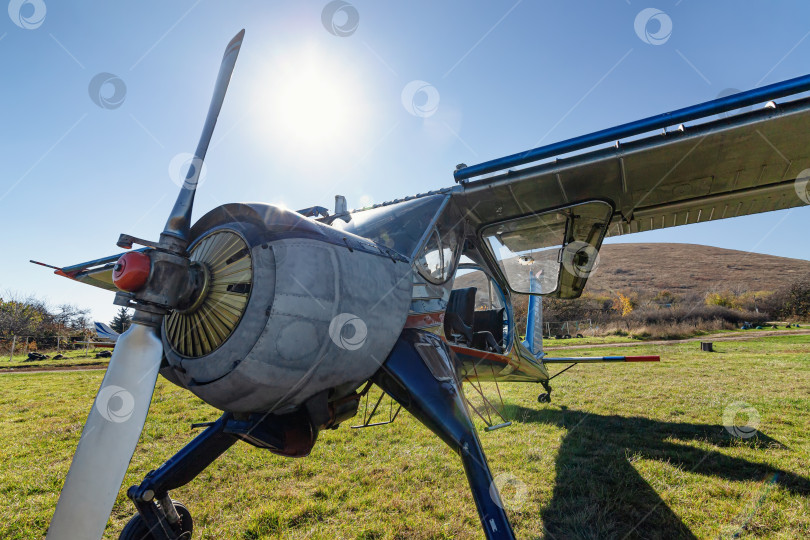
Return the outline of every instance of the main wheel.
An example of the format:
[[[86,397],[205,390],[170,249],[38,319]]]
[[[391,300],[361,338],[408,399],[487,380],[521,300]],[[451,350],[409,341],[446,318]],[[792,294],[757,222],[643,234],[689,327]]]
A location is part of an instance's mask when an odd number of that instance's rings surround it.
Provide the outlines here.
[[[124,528],[119,536],[119,540],[153,540],[154,538],[140,514],[136,514],[129,521]],[[193,530],[193,521],[189,511],[185,505],[178,501],[173,501],[174,506],[180,517],[180,531],[184,538],[191,538],[191,534]]]
[[[538,402],[541,403],[550,403],[551,399],[550,398],[550,394],[548,393],[543,393],[538,396]]]

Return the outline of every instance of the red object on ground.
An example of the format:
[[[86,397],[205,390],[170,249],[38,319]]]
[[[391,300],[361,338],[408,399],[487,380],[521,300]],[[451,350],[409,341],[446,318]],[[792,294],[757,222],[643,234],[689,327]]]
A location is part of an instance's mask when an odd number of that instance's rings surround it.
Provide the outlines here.
[[[135,251],[126,253],[119,258],[113,270],[113,282],[117,288],[127,292],[134,292],[139,290],[146,284],[151,268],[151,262],[149,256],[143,253]]]
[[[628,362],[635,362],[656,361],[654,362],[660,361],[660,356],[626,356],[625,359]]]

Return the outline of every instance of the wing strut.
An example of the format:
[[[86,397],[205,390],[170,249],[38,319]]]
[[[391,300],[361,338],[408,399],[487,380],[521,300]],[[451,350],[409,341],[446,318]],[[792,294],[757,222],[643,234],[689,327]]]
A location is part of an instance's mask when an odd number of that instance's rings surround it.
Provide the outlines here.
[[[412,329],[405,329],[390,355],[372,380],[438,436],[460,456],[487,540],[511,540],[515,538],[501,498],[474,427],[464,404],[463,392],[457,377],[456,367],[446,344],[436,335]]]

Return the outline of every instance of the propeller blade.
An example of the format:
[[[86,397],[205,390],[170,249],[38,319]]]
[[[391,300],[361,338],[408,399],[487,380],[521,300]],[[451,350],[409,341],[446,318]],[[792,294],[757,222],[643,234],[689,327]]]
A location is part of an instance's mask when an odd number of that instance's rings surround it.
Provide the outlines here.
[[[187,245],[194,197],[203,162],[215,127],[241,46],[245,32],[243,28],[231,41],[226,48],[220,68],[208,113],[196,151],[188,172],[183,186],[164,229],[163,234],[179,239]]]
[[[157,329],[139,324],[133,324],[117,341],[109,365],[85,425],[47,534],[46,540],[97,539],[101,537],[143,428],[153,393],[163,352],[163,348]]]

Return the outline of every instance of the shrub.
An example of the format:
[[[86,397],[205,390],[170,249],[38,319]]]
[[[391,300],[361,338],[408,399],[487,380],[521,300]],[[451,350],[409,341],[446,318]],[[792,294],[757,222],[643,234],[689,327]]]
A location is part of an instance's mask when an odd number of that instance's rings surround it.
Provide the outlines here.
[[[710,293],[706,295],[705,304],[708,306],[716,306],[728,308],[737,308],[738,304],[736,296],[732,293],[728,291],[721,291],[723,292]]]
[[[626,317],[632,313],[635,308],[637,304],[637,300],[630,295],[625,295],[618,291],[617,298],[613,304],[613,308],[620,313],[622,317]]]
[[[699,305],[691,308],[682,306],[668,310],[653,309],[639,310],[634,311],[631,318],[636,323],[645,325],[666,324],[690,324],[695,327],[710,321],[718,320],[734,325],[739,325],[744,322],[763,323],[768,320],[767,314],[750,311],[735,310],[725,307]]]
[[[770,314],[773,318],[783,320],[806,320],[810,319],[810,275],[798,280],[789,286],[778,291],[764,300],[764,307]]]

